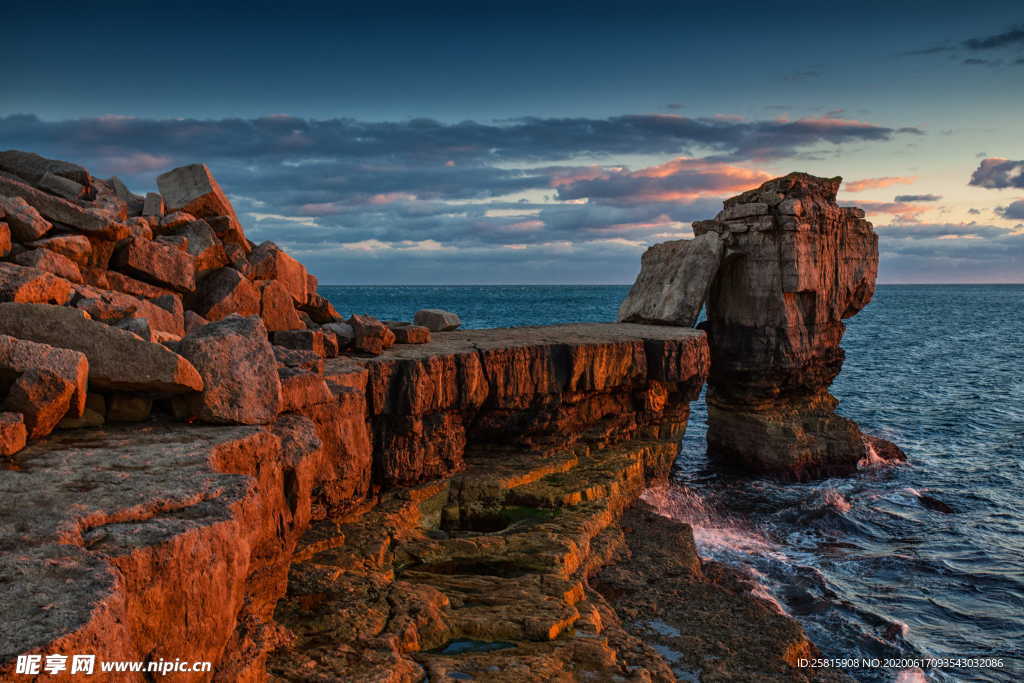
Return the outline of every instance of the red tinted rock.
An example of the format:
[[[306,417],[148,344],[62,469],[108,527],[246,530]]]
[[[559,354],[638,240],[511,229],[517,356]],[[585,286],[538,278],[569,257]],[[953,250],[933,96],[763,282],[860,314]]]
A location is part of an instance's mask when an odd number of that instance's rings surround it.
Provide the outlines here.
[[[352,315],[348,321],[354,332],[353,346],[356,350],[375,355],[379,354],[395,343],[395,335],[390,329],[377,319],[368,316],[358,315]]]
[[[14,412],[0,412],[0,456],[10,456],[24,448],[27,440],[27,431],[22,414]]]
[[[225,319],[207,324],[183,339],[178,351],[198,369],[204,380],[207,389],[190,399],[192,410],[200,420],[217,423],[264,424],[274,421],[281,409],[281,386],[273,351],[261,320],[256,317],[229,316]]]
[[[249,253],[250,249],[249,243],[245,236],[244,231],[236,217],[232,216],[216,216],[212,217],[206,217],[207,222],[224,245],[226,249],[230,246],[237,247],[240,251],[242,259]]]
[[[87,259],[87,266],[105,269],[110,268],[110,263],[114,253],[118,245],[117,241],[90,236],[86,236],[89,240],[91,249]]]
[[[279,248],[275,243],[267,241],[261,244],[251,251],[248,257],[251,268],[251,277],[255,280],[277,280],[284,286],[297,304],[304,304],[307,300],[307,274],[304,266]]]
[[[189,334],[201,327],[209,322],[207,319],[193,311],[185,311],[184,316],[184,325],[186,334]]]
[[[295,310],[294,302],[287,289],[277,280],[257,283],[261,293],[261,310],[260,315],[269,331],[276,331],[304,329],[305,326]]]
[[[140,298],[150,299],[174,293],[171,290],[156,286],[136,279],[116,271],[108,271],[105,275],[106,285],[95,285],[103,288],[121,292]]]
[[[0,176],[0,196],[21,197],[48,221],[61,223],[71,227],[76,231],[95,236],[113,239],[123,238],[127,233],[127,228],[114,220],[113,216],[101,209],[86,209],[76,204],[36,189],[25,184],[4,176]],[[34,234],[29,240],[38,238],[42,234],[33,229]]]
[[[173,169],[157,177],[157,184],[168,211],[184,210],[198,217],[235,216],[234,209],[207,166],[199,163]]]
[[[34,153],[17,150],[7,150],[0,153],[0,169],[18,176],[29,183],[36,184],[48,173],[72,180],[80,185],[88,187],[93,184],[93,179],[85,168],[76,164],[60,160],[46,158]]]
[[[282,412],[294,412],[310,406],[331,401],[333,396],[322,376],[296,368],[283,368],[278,371],[281,383],[282,393]]]
[[[184,211],[174,211],[161,217],[159,222],[157,231],[161,234],[167,234],[197,220],[195,216]]]
[[[149,223],[145,218],[139,217],[133,217],[126,221],[130,236],[148,240],[154,239],[154,233]]]
[[[307,314],[314,323],[321,324],[327,324],[341,321],[342,317],[335,309],[332,303],[324,297],[316,293],[315,290],[310,290],[306,303],[299,306],[299,309]]]
[[[86,404],[89,365],[85,355],[79,352],[0,334],[0,380],[12,381],[16,376],[31,369],[40,369],[62,377],[72,384],[73,392],[70,408],[71,415],[77,417],[82,415]]]
[[[186,251],[191,255],[195,263],[196,277],[201,278],[210,272],[228,265],[228,259],[224,251],[222,244],[206,221],[202,220],[197,220],[175,230],[174,235],[187,239]]]
[[[14,382],[3,404],[2,410],[21,413],[23,416],[28,439],[37,439],[48,435],[56,426],[68,411],[75,389],[74,384],[64,377],[44,370],[32,368],[25,371]]]
[[[327,335],[318,330],[301,329],[297,330],[277,331],[270,334],[274,345],[292,349],[310,351],[323,358],[330,357],[329,352],[331,348],[337,348],[328,346]]]
[[[431,339],[431,334],[428,328],[416,325],[401,325],[399,326],[389,326],[395,337],[395,343],[402,344],[422,344],[429,343]]]
[[[305,370],[319,374],[323,374],[324,364],[324,359],[319,355],[312,351],[286,348],[282,346],[274,345],[273,350],[276,360],[279,366]]]
[[[207,319],[213,321],[222,319],[232,314],[236,314],[244,316],[259,315],[261,301],[259,292],[253,284],[234,268],[226,267],[212,273],[202,281],[194,310]]]
[[[79,311],[67,307],[20,303],[0,303],[0,333],[58,347],[72,349],[84,353],[89,362],[89,381],[91,388],[160,393],[180,393],[202,390],[203,384],[200,375],[188,361],[160,345],[142,341],[130,333],[87,318]]]
[[[8,224],[0,221],[0,259],[5,258],[12,252],[12,243],[10,231]]]
[[[157,285],[167,287],[183,292],[191,292],[195,290],[195,268],[192,260],[188,254],[169,246],[137,238],[133,238],[115,253],[114,262],[117,269]]]
[[[31,206],[21,197],[10,197],[0,196],[0,211],[7,215],[5,219],[9,226],[14,240],[25,243],[39,238],[53,228],[52,223],[43,218],[36,209]]]
[[[326,333],[334,335],[336,339],[340,349],[343,349],[351,344],[355,337],[355,332],[350,324],[343,322],[336,322],[323,325],[321,329]]]
[[[89,260],[92,250],[92,245],[89,239],[82,235],[57,235],[30,242],[25,245],[34,249],[47,249],[63,256],[80,266],[85,266],[89,264]]]
[[[63,305],[69,301],[72,295],[72,284],[68,281],[43,270],[8,263],[0,262],[0,301],[26,303],[48,303]]]
[[[14,261],[20,265],[37,269],[52,273],[71,282],[78,283],[84,282],[80,269],[75,262],[57,252],[46,249],[31,249],[16,256]]]

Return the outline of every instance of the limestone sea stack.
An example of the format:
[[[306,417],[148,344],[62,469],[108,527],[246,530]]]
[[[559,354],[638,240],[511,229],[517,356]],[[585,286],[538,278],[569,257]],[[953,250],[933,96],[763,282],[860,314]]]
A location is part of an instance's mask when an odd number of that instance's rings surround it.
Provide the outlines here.
[[[884,458],[903,457],[898,447],[862,433],[855,423],[834,413],[838,402],[827,390],[842,367],[844,320],[858,313],[873,298],[878,262],[878,239],[861,208],[840,208],[835,201],[841,178],[822,178],[794,172],[725,201],[723,209],[713,220],[694,222],[695,238],[653,245],[643,256],[641,273],[620,309],[620,321],[691,326],[706,303],[707,320],[700,326],[708,331],[712,362],[708,391],[708,449],[712,458],[753,471],[799,478],[852,472],[871,449]]]
[[[717,233],[727,244],[726,252],[707,299],[707,323],[712,360],[708,391],[708,447],[711,457],[757,471],[777,473],[800,478],[852,472],[873,446],[874,438],[862,434],[856,423],[835,413],[838,402],[828,391],[845,358],[840,344],[845,328],[844,320],[864,309],[874,294],[878,263],[878,238],[861,209],[838,207],[835,197],[843,179],[792,173],[725,201],[723,210],[712,220],[693,223],[696,236]],[[878,441],[878,450],[899,452],[890,443]]]

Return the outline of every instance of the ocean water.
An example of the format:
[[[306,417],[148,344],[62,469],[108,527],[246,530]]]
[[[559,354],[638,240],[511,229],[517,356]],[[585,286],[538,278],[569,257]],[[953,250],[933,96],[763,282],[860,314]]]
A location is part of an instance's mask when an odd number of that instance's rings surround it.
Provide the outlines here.
[[[1024,286],[880,286],[871,305],[847,322],[845,367],[831,390],[841,401],[840,412],[858,421],[865,431],[887,438],[905,449],[909,464],[883,467],[866,461],[858,475],[803,484],[788,484],[718,471],[704,454],[705,412],[702,400],[695,403],[671,485],[646,496],[664,513],[692,523],[702,555],[739,567],[756,581],[757,592],[800,621],[826,658],[895,660],[894,665],[847,668],[849,675],[862,681],[1024,681]],[[434,307],[457,311],[468,328],[613,320],[627,286],[524,286],[432,287],[321,287],[342,313],[367,313],[385,319],[409,320],[417,308]],[[1002,659],[1002,667],[969,668],[916,666],[919,658]]]

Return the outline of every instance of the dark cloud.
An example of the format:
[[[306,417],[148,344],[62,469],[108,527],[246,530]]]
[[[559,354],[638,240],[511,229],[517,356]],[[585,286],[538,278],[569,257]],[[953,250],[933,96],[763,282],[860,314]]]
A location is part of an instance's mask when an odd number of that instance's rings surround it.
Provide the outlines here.
[[[893,128],[853,120],[824,118],[789,121],[740,121],[670,115],[629,115],[601,119],[579,118],[524,118],[484,124],[471,121],[445,123],[425,118],[399,122],[369,122],[350,119],[312,120],[287,116],[210,120],[108,117],[49,122],[30,115],[14,115],[0,118],[0,144],[61,153],[70,157],[109,163],[143,154],[152,160],[214,159],[263,160],[331,158],[414,160],[420,162],[486,163],[557,160],[584,155],[648,154],[685,154],[692,148],[708,149],[722,159],[783,158],[816,145],[888,140],[898,134],[923,134],[918,128]]]
[[[961,63],[965,65],[997,66],[1002,63],[998,60],[993,60],[977,58],[965,58]]]
[[[978,38],[974,38],[963,41],[962,45],[969,50],[986,50],[1016,45],[1024,45],[1024,27],[1014,26],[1007,31],[997,34]]]
[[[970,185],[992,189],[1017,188],[1024,188],[1024,160],[1010,160],[996,157],[984,159],[973,173],[969,182]]]
[[[1004,207],[998,207],[995,209],[996,213],[1005,219],[1012,220],[1024,220],[1024,200],[1017,200]]]
[[[907,194],[903,195],[897,195],[893,198],[895,202],[933,202],[941,200],[942,196],[931,194]]]
[[[968,211],[969,214],[974,215],[979,215],[983,212],[979,209],[975,208],[970,208]]]

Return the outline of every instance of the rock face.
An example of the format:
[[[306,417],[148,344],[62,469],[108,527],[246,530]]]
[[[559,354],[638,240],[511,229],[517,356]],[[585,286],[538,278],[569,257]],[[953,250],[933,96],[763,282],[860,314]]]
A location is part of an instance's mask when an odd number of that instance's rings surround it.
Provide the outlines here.
[[[654,245],[643,254],[641,272],[619,310],[619,321],[654,324],[664,324],[692,327],[695,323],[719,268],[724,247],[722,237],[715,232],[707,232],[691,240],[677,240]]]
[[[696,235],[718,234],[726,244],[726,255],[709,293],[707,329],[713,358],[708,393],[709,422],[708,446],[711,456],[752,470],[801,477],[850,472],[866,454],[865,440],[856,424],[834,413],[836,402],[827,389],[842,367],[843,355],[840,343],[845,328],[843,320],[859,312],[873,296],[878,262],[878,239],[860,209],[838,207],[835,201],[841,178],[826,179],[794,172],[728,200],[715,220],[693,223]]]

